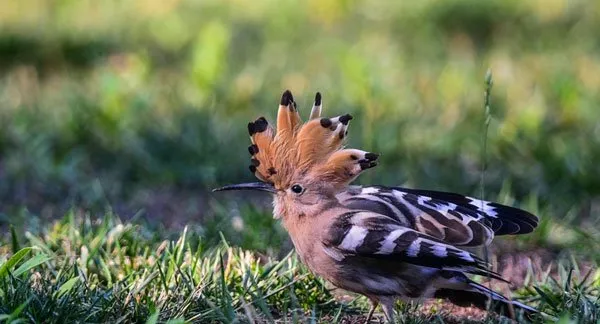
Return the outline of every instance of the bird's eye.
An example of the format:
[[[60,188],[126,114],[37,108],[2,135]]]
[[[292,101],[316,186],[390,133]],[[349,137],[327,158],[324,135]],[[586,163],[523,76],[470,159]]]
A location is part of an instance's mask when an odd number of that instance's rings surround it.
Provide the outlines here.
[[[297,193],[297,194],[302,193],[304,189],[303,188],[303,187],[297,184],[296,184],[291,187],[292,192]]]

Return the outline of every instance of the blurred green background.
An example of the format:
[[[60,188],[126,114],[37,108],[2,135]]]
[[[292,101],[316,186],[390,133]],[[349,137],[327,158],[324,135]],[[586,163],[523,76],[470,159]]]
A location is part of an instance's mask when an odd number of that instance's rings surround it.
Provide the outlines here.
[[[230,195],[216,197],[208,189],[232,182],[253,180],[248,170],[246,122],[262,115],[273,121],[282,90],[291,89],[306,118],[316,91],[323,92],[325,114],[332,116],[348,112],[354,115],[348,145],[381,153],[381,164],[361,177],[358,182],[448,190],[479,196],[485,114],[483,108],[484,74],[489,67],[494,77],[485,181],[486,198],[532,202],[557,218],[572,217],[579,225],[599,218],[600,192],[600,2],[548,0],[526,1],[363,1],[323,0],[301,1],[251,1],[141,0],[137,1],[25,0],[0,2],[0,213],[0,223],[12,222],[25,211],[48,218],[60,216],[73,205],[93,211],[109,206],[125,217],[139,212],[167,223],[201,221],[216,208],[215,202],[234,198]]]

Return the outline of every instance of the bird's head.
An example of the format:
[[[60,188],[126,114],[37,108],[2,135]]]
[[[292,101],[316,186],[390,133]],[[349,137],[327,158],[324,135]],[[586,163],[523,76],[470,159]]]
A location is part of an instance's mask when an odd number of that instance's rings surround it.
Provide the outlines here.
[[[347,135],[348,124],[353,117],[347,114],[332,118],[321,117],[322,101],[320,93],[316,94],[308,122],[302,123],[296,104],[289,89],[283,93],[278,110],[276,131],[263,116],[248,124],[248,129],[252,144],[248,149],[252,157],[249,169],[261,181],[226,186],[215,190],[258,190],[270,192],[275,195],[275,217],[290,213],[299,214],[308,213],[334,198],[335,194],[350,184],[362,171],[377,166],[377,154],[355,149],[343,149],[342,146]]]

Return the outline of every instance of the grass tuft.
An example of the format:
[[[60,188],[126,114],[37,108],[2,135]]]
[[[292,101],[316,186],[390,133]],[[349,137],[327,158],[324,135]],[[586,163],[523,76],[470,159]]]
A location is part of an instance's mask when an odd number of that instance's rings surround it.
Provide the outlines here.
[[[0,264],[0,318],[9,322],[33,322],[56,323],[75,322],[180,323],[199,322],[206,323],[305,322],[357,321],[364,317],[368,307],[364,298],[349,297],[345,292],[332,291],[326,283],[310,274],[292,252],[279,259],[233,246],[223,237],[221,241],[207,246],[196,233],[185,228],[172,240],[159,240],[172,233],[156,232],[143,225],[122,222],[116,215],[109,213],[98,219],[71,212],[36,234],[27,232],[22,243],[24,247],[13,254],[10,234],[2,238],[0,249],[6,257]],[[595,323],[600,317],[600,272],[589,267],[581,267],[566,257],[540,278],[531,275],[527,286],[515,292],[514,296],[542,310],[547,318],[569,318],[580,322]],[[400,320],[406,323],[440,323],[453,321],[453,314],[442,309],[425,314],[416,304],[399,304]],[[497,322],[500,318],[487,316],[485,322]]]
[[[108,214],[102,219],[94,220],[86,216],[78,218],[71,213],[57,222],[41,237],[28,233],[26,247],[13,254],[0,266],[0,314],[13,315],[18,311],[17,317],[35,322],[60,323],[76,321],[91,322],[161,322],[170,320],[226,322],[249,321],[253,318],[270,321],[287,316],[291,311],[303,320],[315,311],[319,316],[337,313],[339,309],[323,282],[315,278],[300,265],[292,253],[279,260],[231,246],[225,241],[207,249],[200,248],[200,238],[184,229],[175,241],[159,241],[141,226],[121,222],[115,215]]]

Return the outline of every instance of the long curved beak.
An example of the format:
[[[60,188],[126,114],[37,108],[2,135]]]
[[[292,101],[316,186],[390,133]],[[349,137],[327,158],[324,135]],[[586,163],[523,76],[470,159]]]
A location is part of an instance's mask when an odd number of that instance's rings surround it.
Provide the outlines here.
[[[232,190],[251,190],[264,191],[272,193],[276,193],[276,189],[275,188],[272,184],[263,182],[255,182],[251,183],[246,183],[229,185],[219,188],[213,189],[212,191],[214,192]]]

